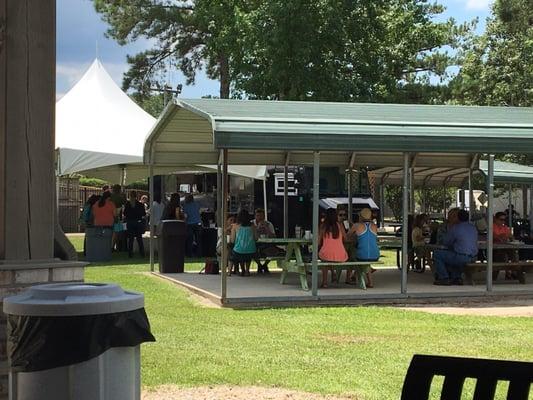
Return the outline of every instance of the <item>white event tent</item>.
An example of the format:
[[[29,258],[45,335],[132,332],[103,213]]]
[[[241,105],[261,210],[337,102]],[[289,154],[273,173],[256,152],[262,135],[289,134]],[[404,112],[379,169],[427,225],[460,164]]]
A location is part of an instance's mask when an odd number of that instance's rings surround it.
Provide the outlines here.
[[[148,167],[143,164],[143,149],[146,137],[157,120],[136,104],[113,80],[99,60],[95,59],[90,67],[81,78],[56,104],[56,155],[57,165],[56,172],[59,177],[77,173],[123,184],[148,177]],[[175,166],[167,166],[155,169],[153,174],[215,172],[217,166],[207,165],[189,166],[184,170],[177,159]],[[266,176],[266,166],[236,166],[229,168],[229,174],[264,180]]]

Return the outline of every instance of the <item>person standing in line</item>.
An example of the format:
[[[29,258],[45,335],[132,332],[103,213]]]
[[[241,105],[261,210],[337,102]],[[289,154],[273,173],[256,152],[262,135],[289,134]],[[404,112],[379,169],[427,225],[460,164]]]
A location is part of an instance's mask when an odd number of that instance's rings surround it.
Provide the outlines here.
[[[133,256],[133,247],[134,239],[137,239],[140,256],[144,258],[144,246],[142,236],[145,230],[145,225],[144,218],[146,214],[145,209],[143,204],[137,200],[137,195],[136,191],[131,191],[129,194],[129,201],[125,204],[124,213],[127,228],[128,240],[128,254],[130,258]]]
[[[164,207],[162,215],[161,220],[177,220],[181,221],[185,220],[185,216],[181,207],[180,202],[180,197],[179,193],[172,193],[169,200],[168,204]]]
[[[199,204],[194,200],[194,196],[191,194],[187,194],[183,206],[183,211],[186,217],[187,229],[187,255],[190,257],[198,257],[202,256],[202,223]]]
[[[157,232],[157,226],[160,222],[162,218],[165,206],[162,204],[161,197],[161,193],[154,193],[154,200],[151,206],[148,211],[149,213],[149,220],[150,226],[154,227],[154,232]]]
[[[113,227],[113,235],[112,244],[114,249],[119,250],[120,246],[119,242],[123,231],[124,231],[122,220],[123,220],[122,209],[126,202],[126,199],[122,191],[121,185],[116,184],[111,187],[111,195],[110,200],[114,203],[115,207],[115,221]]]
[[[93,218],[93,226],[102,230],[108,231],[109,235],[110,241],[108,245],[112,247],[111,237],[111,233],[113,229],[113,225],[115,220],[115,207],[113,203],[110,198],[111,194],[108,190],[101,195],[98,201],[93,205],[91,209]]]

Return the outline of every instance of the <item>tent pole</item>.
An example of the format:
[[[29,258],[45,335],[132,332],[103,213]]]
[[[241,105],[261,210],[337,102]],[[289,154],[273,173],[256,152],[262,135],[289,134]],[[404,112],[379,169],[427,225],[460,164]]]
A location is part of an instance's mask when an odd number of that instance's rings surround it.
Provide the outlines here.
[[[266,179],[263,179],[263,204],[265,216],[265,218],[268,222],[268,209],[267,196],[267,192]]]
[[[123,164],[123,166],[121,166],[121,179],[120,186],[121,184],[123,191],[126,185],[126,178],[127,180],[126,173],[126,168]]]
[[[487,261],[486,284],[486,290],[490,293],[493,289],[492,273],[493,271],[493,225],[494,203],[493,193],[494,189],[494,155],[490,153],[488,161],[488,180],[487,184],[488,192],[488,199],[487,222],[488,227],[487,230]]]
[[[227,202],[228,196],[228,181],[227,177],[228,171],[228,150],[223,148],[222,153],[222,201],[221,206],[222,214],[222,263],[221,284],[221,300],[223,304],[226,300],[227,296],[227,276],[228,254],[228,242],[226,232],[228,227],[227,224],[227,211],[228,206]]]
[[[153,223],[151,218],[149,228],[150,228],[149,247],[150,269],[153,273],[154,269],[154,243],[155,227]],[[154,202],[154,186],[153,163],[153,154],[150,158],[149,169],[149,204],[151,204],[150,209],[151,212]]]
[[[472,221],[474,212],[476,207],[475,208],[475,203],[473,189],[473,171],[471,167],[469,170],[468,182],[468,186],[469,206],[469,220]]]
[[[402,223],[402,259],[401,263],[402,267],[401,284],[401,293],[404,294],[407,292],[407,280],[408,258],[408,222],[410,194],[409,157],[410,159],[409,153],[404,153],[403,180]]]
[[[315,298],[318,294],[318,258],[319,212],[319,185],[320,163],[320,152],[314,151],[313,176],[313,233],[312,244],[313,248],[312,255],[312,294]]]
[[[353,220],[353,210],[352,183],[352,170],[350,167],[347,172],[348,178],[347,176],[348,182],[347,181],[348,201],[348,207],[347,211],[348,215],[348,221],[352,222]]]

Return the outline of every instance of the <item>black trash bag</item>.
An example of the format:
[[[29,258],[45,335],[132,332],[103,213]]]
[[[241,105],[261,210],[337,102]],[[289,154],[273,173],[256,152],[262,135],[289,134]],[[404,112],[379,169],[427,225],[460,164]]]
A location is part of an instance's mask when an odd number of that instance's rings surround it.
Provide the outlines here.
[[[155,338],[151,333],[148,319],[145,310],[141,308],[133,311],[98,315],[43,317],[8,315],[7,328],[8,339],[7,348],[10,365],[14,372],[33,372],[71,365],[87,361],[102,354],[110,348],[117,347],[137,346],[144,342],[154,342]]]

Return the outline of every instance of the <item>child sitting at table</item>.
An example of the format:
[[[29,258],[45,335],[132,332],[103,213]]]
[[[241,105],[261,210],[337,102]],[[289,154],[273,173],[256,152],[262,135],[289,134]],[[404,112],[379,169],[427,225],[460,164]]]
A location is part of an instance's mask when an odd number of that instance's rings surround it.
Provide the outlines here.
[[[325,217],[319,231],[319,244],[320,250],[318,255],[321,260],[331,262],[346,262],[349,258],[343,243],[346,237],[344,227],[338,222],[336,209],[331,208],[327,209]],[[327,288],[328,272],[331,268],[326,267],[321,268],[322,274],[322,288]]]

